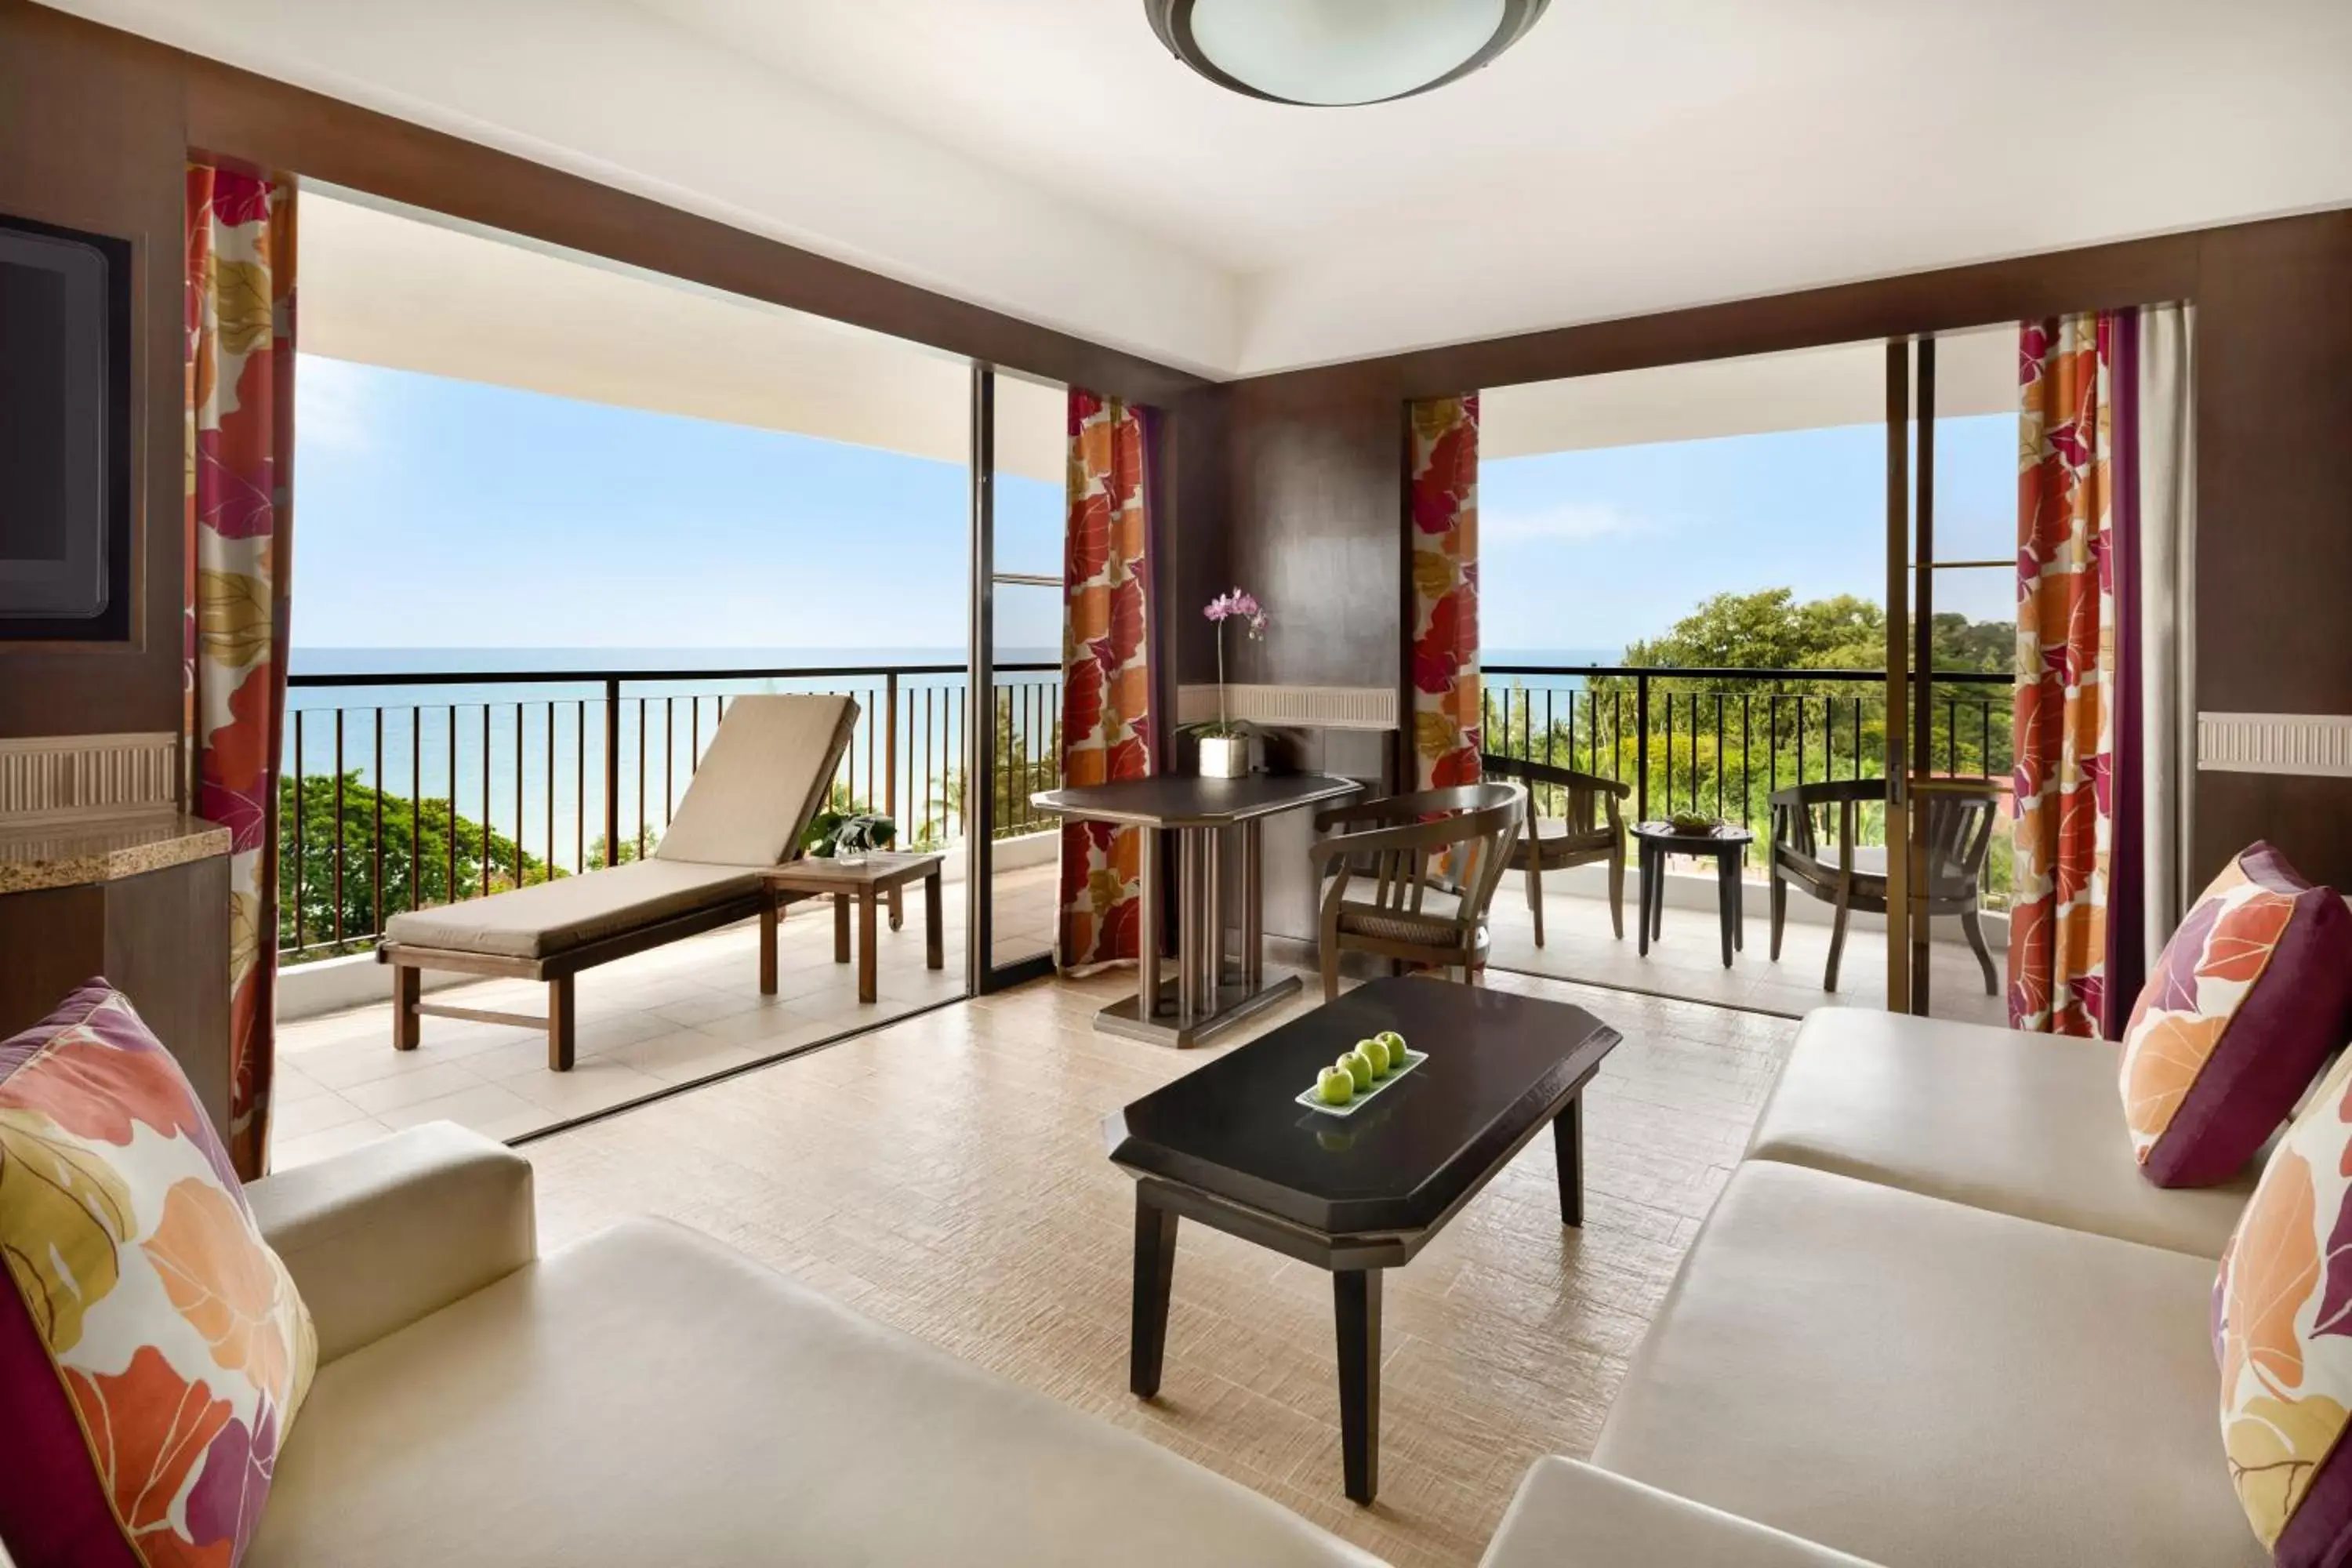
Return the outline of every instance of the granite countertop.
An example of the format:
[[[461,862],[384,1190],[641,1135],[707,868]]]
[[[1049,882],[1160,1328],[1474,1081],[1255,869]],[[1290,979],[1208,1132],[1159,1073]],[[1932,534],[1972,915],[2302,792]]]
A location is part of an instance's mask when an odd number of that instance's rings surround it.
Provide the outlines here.
[[[111,881],[228,853],[232,840],[229,828],[173,810],[35,825],[0,824],[0,894]]]

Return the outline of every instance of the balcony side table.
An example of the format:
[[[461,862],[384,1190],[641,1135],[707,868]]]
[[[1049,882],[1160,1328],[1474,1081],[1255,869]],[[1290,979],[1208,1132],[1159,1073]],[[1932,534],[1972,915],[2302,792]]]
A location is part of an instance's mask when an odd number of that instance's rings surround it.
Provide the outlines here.
[[[850,919],[854,904],[857,921],[857,994],[860,1004],[877,1001],[877,902],[887,899],[895,906],[899,889],[919,879],[925,887],[926,966],[934,971],[944,967],[941,892],[940,884],[944,856],[939,853],[873,852],[856,863],[810,857],[772,867],[761,874],[767,895],[761,906],[761,993],[772,995],[777,988],[775,924],[788,895],[831,897],[835,914],[835,961],[845,964],[851,957]]]
[[[1639,850],[1639,952],[1645,957],[1652,941],[1662,933],[1665,855],[1675,854],[1712,858],[1717,861],[1722,966],[1731,968],[1735,948],[1744,948],[1744,884],[1741,874],[1747,849],[1755,838],[1752,831],[1743,826],[1721,826],[1698,833],[1681,833],[1665,821],[1639,823],[1631,829]]]

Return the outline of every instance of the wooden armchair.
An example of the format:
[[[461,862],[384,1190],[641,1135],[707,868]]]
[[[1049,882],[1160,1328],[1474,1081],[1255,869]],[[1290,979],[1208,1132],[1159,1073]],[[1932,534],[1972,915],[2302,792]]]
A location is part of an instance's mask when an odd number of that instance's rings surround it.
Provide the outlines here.
[[[1543,873],[1599,862],[1609,868],[1609,896],[1614,935],[1623,939],[1622,905],[1627,840],[1621,803],[1633,793],[1630,784],[1549,764],[1491,754],[1482,754],[1482,768],[1486,777],[1517,779],[1531,786],[1524,834],[1513,846],[1507,868],[1523,872],[1537,947],[1544,944]],[[1537,808],[1538,784],[1564,792],[1565,809],[1559,817],[1542,817]]]
[[[1526,807],[1526,791],[1517,784],[1489,783],[1436,789],[1335,807],[1318,814],[1318,829],[1346,828],[1314,844],[1310,854],[1318,876],[1332,875],[1321,906],[1319,956],[1326,1000],[1338,996],[1339,955],[1344,949],[1386,956],[1394,971],[1408,963],[1462,970],[1465,983],[1476,984],[1487,943],[1486,911],[1507,863]],[[1361,896],[1359,876],[1370,881],[1370,898]]]
[[[1886,913],[1888,909],[1885,870],[1856,870],[1857,807],[1885,802],[1885,780],[1819,782],[1785,788],[1771,795],[1772,838],[1770,868],[1771,957],[1780,956],[1788,889],[1791,884],[1836,908],[1823,988],[1834,993],[1849,912]],[[1988,995],[1999,993],[1998,976],[1979,922],[1980,882],[2002,794],[1997,785],[1988,783],[1980,793],[1936,792],[1916,797],[1927,815],[1926,896],[1915,905],[1926,917],[1956,916],[1982,971]],[[1824,843],[1834,858],[1823,858]]]

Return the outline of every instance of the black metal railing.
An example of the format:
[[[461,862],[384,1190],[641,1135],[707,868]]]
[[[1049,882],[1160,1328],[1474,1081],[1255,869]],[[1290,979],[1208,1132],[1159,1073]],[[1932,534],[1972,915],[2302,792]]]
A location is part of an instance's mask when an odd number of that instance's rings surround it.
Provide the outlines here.
[[[1794,784],[1883,777],[1886,677],[1882,671],[1862,670],[1494,664],[1483,668],[1483,750],[1588,773],[1631,784],[1630,820],[1654,819],[1684,810],[1746,826],[1758,836],[1748,863],[1761,868],[1769,852],[1770,794]],[[1930,745],[1923,771],[1945,777],[2007,780],[2013,763],[2011,676],[2006,672],[1937,672],[1930,686]],[[2005,903],[2009,886],[2006,835],[1998,835],[1986,879],[1989,902]],[[1884,810],[1864,810],[1856,833],[1864,845],[1885,845]]]
[[[941,846],[963,836],[966,670],[959,664],[647,670],[291,674],[279,789],[278,953],[284,962],[327,955],[373,942],[389,916],[642,858],[656,847],[733,696],[778,690],[854,695],[862,710],[831,791],[835,805],[891,815],[907,845]],[[1051,662],[999,665],[993,700],[999,839],[1045,830],[1027,796],[1058,783],[1061,669]]]

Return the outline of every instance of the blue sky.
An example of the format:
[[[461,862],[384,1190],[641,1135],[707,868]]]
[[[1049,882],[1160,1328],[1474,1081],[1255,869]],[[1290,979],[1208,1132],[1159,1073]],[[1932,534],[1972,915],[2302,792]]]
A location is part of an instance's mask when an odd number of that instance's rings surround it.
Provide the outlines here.
[[[297,562],[291,630],[297,647],[953,647],[965,640],[969,500],[964,466],[739,426],[634,410],[305,355],[297,370]],[[1006,475],[998,483],[999,563],[1004,569],[1060,573],[1061,488]],[[1058,646],[1058,595],[1037,589],[1003,596],[1001,640],[1009,646]]]
[[[1870,425],[1560,453],[1483,462],[1480,474],[1481,640],[1494,649],[1612,649],[1660,632],[1709,595],[1789,585],[1803,599],[1845,593],[1884,600],[1885,465],[1883,426]],[[2016,419],[2000,416],[1941,420],[1937,426],[1937,559],[2010,559],[2015,552]],[[1982,619],[2009,619],[2014,612],[2013,570],[1939,573],[1937,606]]]
[[[963,467],[805,437],[304,356],[298,375],[298,505],[293,635],[297,647],[953,648],[964,638],[967,495]],[[1805,597],[1883,591],[1883,435],[1876,425],[1491,460],[1481,468],[1483,641],[1491,649],[1609,649],[1660,631],[1709,593],[1789,584]],[[1948,419],[1939,427],[1939,556],[2005,557],[2013,552],[2014,418]],[[997,503],[1002,569],[1058,574],[1062,507],[1059,487],[1002,475]],[[1059,595],[1048,589],[1000,593],[1000,646],[1034,648],[1059,644]],[[2006,619],[2014,593],[2007,573],[1945,574],[1941,606]]]

